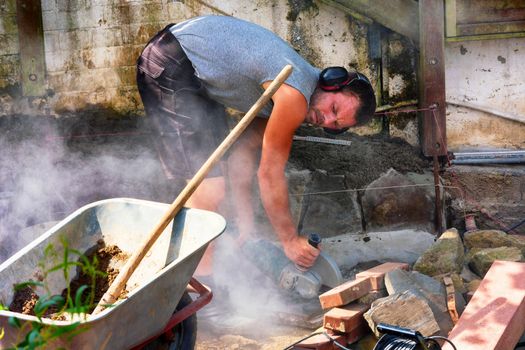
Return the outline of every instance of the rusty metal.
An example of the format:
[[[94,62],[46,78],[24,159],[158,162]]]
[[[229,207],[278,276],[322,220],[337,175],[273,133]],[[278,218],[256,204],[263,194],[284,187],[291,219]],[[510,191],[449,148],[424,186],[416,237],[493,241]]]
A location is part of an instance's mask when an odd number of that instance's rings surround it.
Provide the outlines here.
[[[45,92],[45,70],[44,41],[42,17],[41,4],[41,0],[20,0],[16,1],[17,7],[17,21],[20,53],[22,89],[24,96],[44,96]]]
[[[440,235],[443,231],[443,227],[442,204],[441,199],[440,178],[439,174],[440,170],[440,165],[438,155],[435,151],[432,156],[433,156],[433,170],[435,193],[435,221],[436,235]],[[432,116],[433,127],[432,128],[432,140],[433,144],[437,144],[438,136],[439,136],[438,129],[438,120],[436,115],[435,110],[431,110]]]
[[[459,315],[456,306],[455,294],[455,290],[453,282],[451,278],[447,276],[446,275],[443,279],[444,284],[445,284],[447,296],[447,308],[452,321],[454,325],[458,322],[459,318]]]
[[[444,11],[442,2],[433,0],[419,0],[419,23],[420,47],[418,79],[419,85],[419,108],[428,108],[433,106],[432,110],[428,111],[424,111],[420,113],[420,120],[421,142],[422,150],[425,156],[443,156],[447,155],[446,139],[446,123],[445,82],[444,31]],[[438,134],[434,140],[433,133],[435,128]],[[436,115],[436,126],[434,129],[434,121],[433,115]]]

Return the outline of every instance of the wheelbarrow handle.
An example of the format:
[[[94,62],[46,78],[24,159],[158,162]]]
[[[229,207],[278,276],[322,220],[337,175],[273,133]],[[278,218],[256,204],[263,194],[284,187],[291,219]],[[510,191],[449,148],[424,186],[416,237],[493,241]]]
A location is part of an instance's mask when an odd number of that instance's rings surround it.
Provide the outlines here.
[[[127,261],[115,279],[101,299],[92,314],[92,316],[97,314],[103,310],[109,305],[113,304],[120,295],[130,277],[146,254],[157,239],[190,197],[206,176],[211,169],[244,131],[259,112],[288,77],[291,73],[293,69],[291,65],[287,65],[281,71],[255,103],[201,167],[170,206],[167,212],[156,226]]]

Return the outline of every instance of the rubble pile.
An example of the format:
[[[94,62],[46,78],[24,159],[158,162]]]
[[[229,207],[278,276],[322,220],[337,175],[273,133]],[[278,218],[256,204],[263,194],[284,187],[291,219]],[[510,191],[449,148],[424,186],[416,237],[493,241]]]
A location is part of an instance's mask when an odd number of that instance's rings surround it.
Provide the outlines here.
[[[411,267],[408,263],[394,262],[387,262],[356,274],[354,278],[320,295],[319,300],[324,311],[323,324],[315,333],[320,333],[294,345],[296,349],[339,349],[337,343],[345,346],[356,342],[369,343],[371,336],[376,342],[381,333],[376,329],[379,323],[393,325],[418,331],[425,337],[438,335],[446,337],[458,333],[457,328],[474,327],[465,325],[460,318],[479,287],[484,290],[476,295],[477,301],[464,314],[477,314],[477,308],[483,308],[497,292],[498,280],[484,278],[490,270],[508,268],[525,271],[525,237],[510,235],[502,231],[494,230],[476,230],[468,231],[461,235],[454,227],[442,234],[417,260]],[[500,303],[505,309],[502,314],[520,314],[525,305],[522,288],[515,285],[517,299],[522,298],[516,303]],[[523,322],[519,321],[501,326],[501,339],[509,337],[509,332],[518,337],[525,331]],[[525,276],[515,276],[511,274],[502,278],[504,283],[505,278],[523,280]],[[476,324],[470,320],[468,324]]]

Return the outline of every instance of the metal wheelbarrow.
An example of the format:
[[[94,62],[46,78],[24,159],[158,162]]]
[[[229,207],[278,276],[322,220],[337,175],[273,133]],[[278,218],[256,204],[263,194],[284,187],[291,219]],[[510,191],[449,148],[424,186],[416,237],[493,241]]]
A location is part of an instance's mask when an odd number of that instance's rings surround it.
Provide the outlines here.
[[[192,277],[208,244],[223,232],[226,224],[222,216],[209,211],[183,208],[163,232],[127,283],[128,296],[101,312],[86,319],[81,319],[78,328],[81,332],[70,340],[60,336],[45,348],[88,349],[127,349],[158,348],[153,344],[161,338],[170,339],[168,348],[184,349],[188,343],[188,336],[195,338],[196,327],[195,323],[184,326],[181,322],[211,300],[211,291]],[[13,284],[35,279],[38,274],[38,264],[45,256],[45,248],[51,243],[58,253],[64,249],[60,239],[66,238],[70,248],[83,252],[96,245],[98,240],[103,239],[106,245],[117,245],[123,252],[131,254],[142,239],[165,212],[168,204],[132,199],[119,198],[100,201],[82,207],[47,231],[0,265],[0,301],[8,306],[14,295]],[[12,347],[26,335],[8,321],[11,316],[22,322],[39,322],[37,317],[9,311],[0,310],[0,328],[5,332],[0,342],[0,349]],[[68,283],[60,271],[50,272],[46,279],[51,294],[59,294]],[[74,322],[43,318],[42,323],[66,328]],[[189,297],[189,290],[200,295],[194,300]],[[185,339],[182,332],[188,332],[188,328],[195,328]],[[69,276],[74,277],[75,273],[73,265]],[[37,294],[42,295],[44,291],[37,287]]]

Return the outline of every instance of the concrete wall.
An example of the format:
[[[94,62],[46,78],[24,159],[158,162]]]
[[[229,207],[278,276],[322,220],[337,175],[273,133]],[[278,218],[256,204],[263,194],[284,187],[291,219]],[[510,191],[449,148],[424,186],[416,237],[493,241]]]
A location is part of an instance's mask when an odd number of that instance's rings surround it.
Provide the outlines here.
[[[446,44],[446,94],[447,101],[455,101],[504,113],[517,120],[514,121],[464,107],[460,107],[449,104],[447,110],[447,132],[449,148],[453,150],[472,149],[496,149],[500,148],[519,149],[525,149],[525,87],[525,38],[455,42]]]

